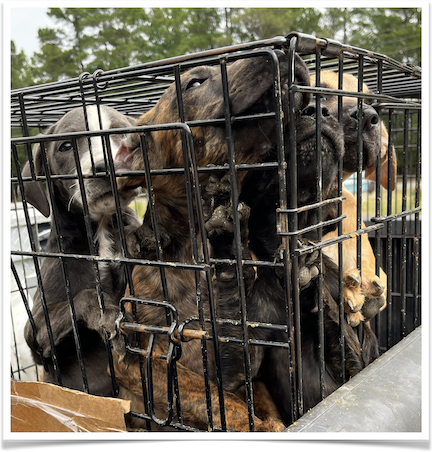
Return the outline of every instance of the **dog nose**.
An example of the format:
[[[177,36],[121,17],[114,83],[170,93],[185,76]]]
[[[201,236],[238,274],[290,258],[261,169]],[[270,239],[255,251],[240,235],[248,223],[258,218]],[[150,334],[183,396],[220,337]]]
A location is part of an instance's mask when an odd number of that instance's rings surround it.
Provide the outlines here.
[[[312,102],[303,110],[301,114],[304,116],[307,116],[315,118],[317,117],[317,112],[316,103]],[[321,114],[321,118],[329,117],[330,115],[329,111],[326,106],[322,105],[320,105]]]
[[[106,172],[106,166],[104,161],[99,161],[94,164],[94,168],[95,172],[99,173],[100,172]]]
[[[371,107],[363,107],[362,112],[363,110],[363,127],[366,129],[370,129],[378,125],[379,123],[379,117],[376,111],[376,110]],[[358,118],[358,109],[359,108],[355,107],[351,109],[350,109],[348,113],[353,118],[357,120]]]

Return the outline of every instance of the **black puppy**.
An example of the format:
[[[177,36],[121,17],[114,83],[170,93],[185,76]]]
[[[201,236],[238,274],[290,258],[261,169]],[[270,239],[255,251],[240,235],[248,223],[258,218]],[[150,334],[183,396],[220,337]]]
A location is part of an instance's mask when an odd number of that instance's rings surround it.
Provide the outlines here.
[[[93,394],[107,396],[113,395],[113,387],[107,371],[108,361],[107,349],[103,339],[106,331],[110,336],[112,345],[121,357],[125,354],[124,339],[116,333],[115,322],[119,314],[118,302],[126,287],[124,268],[119,264],[101,261],[98,265],[101,287],[101,294],[105,308],[101,315],[93,265],[90,260],[76,259],[64,259],[69,281],[68,285],[78,326],[78,333],[89,392]],[[75,345],[73,325],[62,265],[58,258],[45,258],[41,267],[42,287],[35,293],[32,314],[36,328],[35,332],[28,320],[25,329],[25,337],[36,363],[46,365],[42,381],[60,384],[69,388],[81,390],[85,388]],[[45,251],[77,255],[90,255],[91,251],[83,211],[83,196],[76,179],[54,179],[51,206],[39,181],[24,181],[24,198],[48,217],[52,210],[51,231]],[[111,258],[122,256],[119,238],[119,221],[123,222],[126,231],[136,229],[140,224],[131,209],[127,206],[137,194],[137,189],[129,188],[118,191],[121,207],[121,219],[116,218],[114,197],[108,176],[84,179],[85,194],[91,221],[91,233],[96,249],[96,254],[102,257]],[[77,175],[72,139],[44,142],[46,157],[51,175]],[[107,172],[107,155],[104,151],[101,136],[90,139],[77,138],[77,150],[83,174]],[[125,128],[134,125],[134,119],[126,117],[110,108],[101,106],[99,115],[95,105],[86,109],[88,129],[92,131],[115,128]],[[69,112],[59,121],[47,130],[47,135],[85,131],[86,127],[83,107]],[[115,170],[126,170],[129,166],[115,158],[123,136],[113,134],[109,139]],[[60,375],[59,380],[52,358],[54,353],[48,333],[41,296],[42,292],[47,307]],[[43,156],[40,143],[33,147],[33,161],[36,175],[44,175]],[[30,166],[28,161],[21,172],[23,177],[31,176]]]
[[[316,277],[300,288],[301,353],[303,382],[303,407],[305,411],[321,401],[320,384],[320,367],[318,298],[322,295],[324,308],[324,392],[326,397],[340,385],[339,307],[337,302],[339,295],[337,266],[322,254],[323,270],[322,294]],[[320,114],[321,120],[322,198],[327,199],[337,197],[337,169],[344,152],[343,129],[323,105],[318,112],[314,102],[296,115],[296,150],[289,148],[289,130],[285,128],[285,151],[287,161],[291,152],[297,152],[297,206],[304,206],[317,202],[317,184],[316,119]],[[279,205],[279,178],[276,170],[249,174],[242,188],[240,200],[251,207],[249,223],[250,249],[258,260],[272,261],[278,258],[282,240],[277,231],[277,209]],[[258,319],[262,322],[281,324],[286,318],[285,285],[282,273],[266,267],[258,267],[256,280],[252,289],[249,304],[248,319],[252,321]],[[289,382],[290,364],[286,350],[276,347],[267,347],[259,373],[271,394],[283,421],[287,425],[292,423],[291,393],[295,393]],[[353,376],[363,368],[359,341],[354,331],[344,320],[341,326],[345,336],[345,368],[347,376]],[[309,209],[298,214],[298,230],[318,223],[318,209]],[[310,275],[317,275],[313,268],[318,268],[319,252],[315,252],[299,264],[310,269]],[[335,218],[336,210],[333,204],[322,207],[321,213],[323,221]],[[304,241],[319,239],[317,229],[313,229],[299,236]],[[288,343],[288,335],[282,332],[273,332],[270,340]],[[321,229],[323,235],[336,226],[329,225]],[[268,155],[268,161],[277,161],[277,154]],[[261,307],[255,312],[253,306]],[[286,171],[289,182],[290,171]]]

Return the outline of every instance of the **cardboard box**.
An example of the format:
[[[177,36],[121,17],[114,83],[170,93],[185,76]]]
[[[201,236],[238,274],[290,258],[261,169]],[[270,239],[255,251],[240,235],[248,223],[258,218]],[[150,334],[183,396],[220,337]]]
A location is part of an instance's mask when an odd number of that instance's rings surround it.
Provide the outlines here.
[[[47,383],[33,382],[23,382],[11,381],[11,432],[126,432],[124,415],[130,411],[130,402],[122,399],[94,396],[78,391],[68,389]]]

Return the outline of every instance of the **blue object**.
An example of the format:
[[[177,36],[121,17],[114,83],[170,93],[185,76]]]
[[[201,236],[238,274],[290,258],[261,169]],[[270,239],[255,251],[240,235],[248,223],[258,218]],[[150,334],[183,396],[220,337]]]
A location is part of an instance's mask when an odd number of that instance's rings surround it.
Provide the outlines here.
[[[354,174],[344,181],[344,185],[351,193],[356,194],[357,192],[357,174]],[[373,191],[374,187],[375,187],[375,183],[364,178],[364,174],[363,172],[362,183],[362,194],[364,191],[364,193]]]

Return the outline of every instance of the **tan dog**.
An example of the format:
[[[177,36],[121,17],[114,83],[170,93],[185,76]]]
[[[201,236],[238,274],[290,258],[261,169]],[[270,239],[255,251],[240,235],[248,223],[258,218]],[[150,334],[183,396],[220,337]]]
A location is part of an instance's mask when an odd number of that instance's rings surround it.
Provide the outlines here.
[[[375,257],[367,235],[363,234],[361,238],[361,277],[357,265],[357,240],[353,237],[343,242],[344,297],[347,320],[352,326],[356,326],[362,321],[368,321],[380,310],[384,309],[387,302],[386,298],[387,282],[386,274],[381,268],[379,277],[375,273]],[[388,162],[388,133],[384,124],[380,120],[375,110],[367,105],[369,101],[365,99],[363,109],[363,167],[366,179],[376,181],[376,161],[379,152],[381,156],[381,185],[388,190],[389,185]],[[357,170],[357,98],[343,96],[343,117],[342,121],[344,129],[345,153],[343,164],[343,181]],[[357,198],[343,186],[342,195],[347,198],[342,203],[342,214],[347,216],[342,223],[342,234],[352,233],[357,230]],[[330,71],[322,72],[320,86],[325,88],[338,89],[338,74]],[[338,105],[338,96],[332,95],[323,95],[322,102],[328,109],[330,114],[337,115]],[[349,74],[344,74],[343,81],[343,91],[358,92],[358,79]],[[338,244],[324,248],[324,252],[336,262],[338,262]],[[392,147],[392,191],[396,185],[396,172],[397,166],[395,149]],[[337,230],[326,235],[322,240],[326,240],[337,237]],[[363,92],[370,93],[369,88],[363,83]],[[315,76],[311,76],[311,85],[315,84]],[[361,228],[366,228],[362,221]]]

